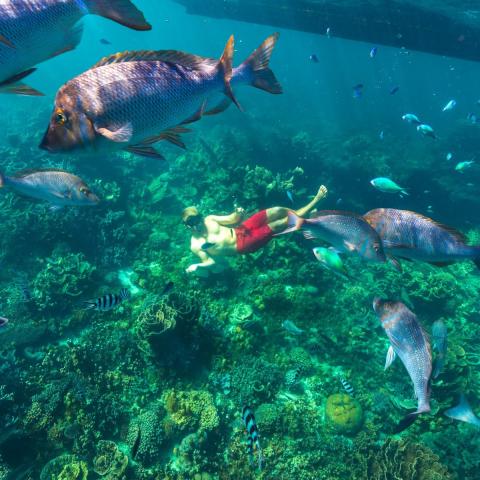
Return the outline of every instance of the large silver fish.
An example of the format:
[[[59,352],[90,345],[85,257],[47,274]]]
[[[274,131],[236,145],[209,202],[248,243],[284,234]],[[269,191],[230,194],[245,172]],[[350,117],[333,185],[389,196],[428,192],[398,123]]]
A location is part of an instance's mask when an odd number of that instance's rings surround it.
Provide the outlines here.
[[[232,101],[238,105],[232,90],[232,85],[248,84],[272,93],[281,93],[281,88],[273,73],[268,67],[271,54],[279,34],[273,34],[238,67],[232,68],[234,45],[233,36],[229,39],[220,61],[173,50],[124,52],[103,59],[89,70],[65,84],[57,93],[54,110],[46,133],[40,147],[51,152],[66,151],[91,146],[99,150],[123,149],[139,155],[155,158],[163,158],[152,145],[163,140],[185,147],[178,134],[188,131],[183,125],[198,120],[204,115],[218,113],[224,110]],[[224,100],[219,103],[219,94],[225,94]]]
[[[302,229],[306,238],[311,239],[319,239],[329,243],[337,250],[344,253],[356,252],[361,257],[366,260],[380,262],[385,262],[386,258],[381,241],[377,233],[361,216],[350,212],[330,210],[318,211],[316,217],[304,219],[295,214],[292,210],[288,212],[288,227],[282,234],[297,230]]]
[[[99,200],[97,196],[93,194],[83,180],[77,176],[62,170],[46,169],[44,170],[29,170],[17,173],[16,176],[7,176],[0,174],[0,187],[7,186],[24,195],[49,202],[54,209],[60,208],[64,206],[89,206],[97,204]]]
[[[480,269],[480,246],[470,246],[466,244],[466,240],[464,236],[450,227],[438,223],[433,220],[418,213],[410,211],[385,208],[381,208],[370,211],[364,215],[365,220],[377,231],[383,243],[385,251],[400,258],[416,260],[442,265],[464,260],[473,260]]]
[[[113,20],[128,27],[138,30],[148,30],[152,27],[147,23],[142,13],[134,6],[130,0],[0,0],[0,92],[28,95],[42,95],[38,91],[23,84],[21,80],[36,70],[34,66],[50,58],[74,49],[81,40],[82,28],[78,23],[86,14],[96,14]]]
[[[373,302],[373,307],[390,341],[385,368],[389,367],[397,355],[404,365],[412,381],[416,398],[418,402],[417,410],[411,414],[410,418],[414,419],[416,415],[430,411],[430,388],[429,384],[432,371],[432,358],[430,342],[415,314],[411,311],[401,302],[384,300],[377,297]]]

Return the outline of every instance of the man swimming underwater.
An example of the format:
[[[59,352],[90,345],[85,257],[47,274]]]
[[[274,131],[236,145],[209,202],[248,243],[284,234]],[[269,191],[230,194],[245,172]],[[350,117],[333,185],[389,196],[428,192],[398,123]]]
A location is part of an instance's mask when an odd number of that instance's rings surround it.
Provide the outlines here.
[[[240,224],[243,218],[244,210],[237,208],[232,214],[224,216],[211,215],[203,217],[196,207],[188,207],[183,211],[182,218],[185,225],[192,230],[191,245],[191,251],[200,258],[201,263],[194,263],[185,270],[190,273],[204,268],[216,266],[218,260],[222,257],[255,252],[269,242],[275,234],[280,233],[288,227],[288,212],[293,210],[283,207],[275,207],[260,211]],[[313,200],[305,206],[294,212],[301,217],[309,213],[327,194],[327,188],[322,185]]]

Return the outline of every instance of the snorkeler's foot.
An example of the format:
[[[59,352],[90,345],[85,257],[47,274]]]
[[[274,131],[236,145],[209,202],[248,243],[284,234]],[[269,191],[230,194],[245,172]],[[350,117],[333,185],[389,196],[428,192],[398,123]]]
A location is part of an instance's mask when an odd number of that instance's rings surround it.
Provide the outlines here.
[[[323,185],[321,185],[314,199],[315,202],[318,202],[327,196],[328,192],[328,189]]]

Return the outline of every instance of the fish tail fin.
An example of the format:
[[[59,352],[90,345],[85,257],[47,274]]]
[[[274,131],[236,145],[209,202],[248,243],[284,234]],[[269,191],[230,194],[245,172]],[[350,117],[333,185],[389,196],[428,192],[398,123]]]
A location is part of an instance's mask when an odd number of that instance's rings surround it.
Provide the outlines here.
[[[96,308],[96,302],[94,301],[83,301],[81,304],[83,310],[91,310]]]
[[[431,408],[428,402],[420,404],[416,411],[409,414],[404,417],[398,424],[395,428],[393,434],[397,434],[403,431],[412,425],[417,419],[419,415],[423,413],[427,413],[431,411]]]
[[[392,433],[396,434],[400,433],[405,430],[409,427],[417,420],[418,416],[419,415],[415,412],[407,415],[397,424]]]
[[[129,28],[142,31],[151,30],[152,26],[147,22],[142,12],[129,0],[87,0],[87,6],[90,13],[95,14],[114,21]]]
[[[275,76],[273,72],[269,67],[270,58],[280,33],[274,33],[265,39],[261,45],[245,60],[239,68],[247,72],[251,85],[255,87],[266,91],[273,94],[282,94],[282,88]]]
[[[274,235],[277,236],[289,233],[301,229],[302,226],[305,221],[306,220],[300,217],[294,212],[290,210],[289,209],[287,216],[288,216],[288,220],[287,224],[286,229]]]
[[[232,65],[234,50],[234,37],[232,34],[228,40],[217,66],[217,70],[223,78],[224,84],[224,92],[227,97],[231,99],[234,104],[241,110],[242,109],[233,92],[231,85],[231,81],[233,74],[233,69]]]

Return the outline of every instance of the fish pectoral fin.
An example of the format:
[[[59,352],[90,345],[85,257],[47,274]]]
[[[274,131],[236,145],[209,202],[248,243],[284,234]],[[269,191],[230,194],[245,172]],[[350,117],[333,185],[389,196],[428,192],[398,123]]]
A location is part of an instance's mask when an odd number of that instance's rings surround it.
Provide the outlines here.
[[[207,101],[208,100],[204,100],[197,111],[191,116],[189,117],[180,124],[182,125],[192,123],[193,123],[201,119],[204,114],[205,109]]]
[[[204,115],[215,115],[221,113],[227,109],[232,103],[232,102],[229,98],[225,98],[217,105],[213,108],[209,110],[204,112]]]
[[[161,141],[167,141],[181,148],[185,149],[186,147],[179,134],[191,132],[189,131],[191,130],[181,126],[176,126],[163,131],[160,134],[149,137],[138,143],[143,146],[148,146]]]
[[[384,370],[386,370],[391,366],[395,359],[396,358],[396,354],[393,348],[394,347],[390,345],[390,346],[387,352],[385,365]]]
[[[145,157],[152,158],[160,160],[166,160],[164,156],[159,153],[156,149],[150,146],[140,145],[132,145],[125,148],[124,150],[137,155]]]
[[[64,207],[61,205],[55,204],[51,204],[53,205],[50,205],[49,210],[53,212],[55,212],[60,210]]]
[[[11,48],[16,48],[14,44],[4,36],[0,34],[0,43],[2,43],[7,46]]]
[[[25,95],[32,96],[43,96],[42,93],[20,82],[23,79],[31,74],[36,71],[36,68],[31,68],[29,69],[14,75],[5,80],[0,83],[0,92],[4,93],[13,94]]]
[[[125,124],[114,130],[110,129],[106,127],[98,127],[94,125],[95,132],[111,141],[118,143],[128,142],[131,138],[133,134],[133,128],[130,122],[125,123]]]
[[[388,255],[387,256],[388,262],[398,271],[396,272],[402,273],[403,271],[403,269],[398,259],[392,256]]]
[[[350,252],[356,251],[355,250],[355,244],[354,246],[351,242],[345,241],[343,242],[346,250]]]

